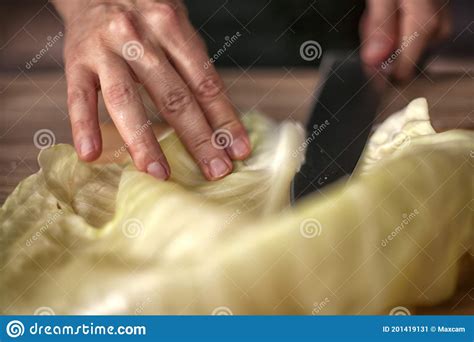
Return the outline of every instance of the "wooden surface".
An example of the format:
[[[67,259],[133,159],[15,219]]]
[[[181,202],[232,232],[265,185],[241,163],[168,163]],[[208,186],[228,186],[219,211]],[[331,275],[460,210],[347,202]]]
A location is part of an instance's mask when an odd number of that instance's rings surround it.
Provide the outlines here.
[[[72,143],[66,105],[66,88],[64,75],[58,71],[40,74],[0,74],[0,205],[20,180],[37,171],[36,157],[39,151],[33,142],[34,133],[41,129],[48,129],[53,132],[56,143]],[[428,99],[433,126],[439,131],[457,128],[474,129],[474,84],[473,69],[465,65],[454,65],[450,63],[447,68],[441,64],[417,78],[410,84],[399,86],[390,86],[383,101],[379,121],[403,107],[414,98],[422,96]],[[312,69],[279,69],[262,70],[223,70],[222,74],[229,89],[229,95],[239,110],[246,111],[255,109],[269,114],[279,119],[288,119],[299,120],[305,117],[313,100],[313,91],[318,81],[318,73]],[[413,313],[426,314],[474,314],[474,266],[471,259],[464,259],[458,290],[451,299],[433,308],[416,308]],[[101,102],[100,109],[106,154],[113,150],[119,139]],[[147,98],[148,115],[156,121],[160,121]]]

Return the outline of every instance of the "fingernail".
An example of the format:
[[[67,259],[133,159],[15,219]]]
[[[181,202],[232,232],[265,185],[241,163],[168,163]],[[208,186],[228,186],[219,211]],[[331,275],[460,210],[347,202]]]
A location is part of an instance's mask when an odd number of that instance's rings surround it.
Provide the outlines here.
[[[210,171],[212,178],[218,178],[222,177],[228,173],[230,169],[229,170],[229,166],[225,163],[225,161],[219,158],[215,158],[210,161],[209,166]]]
[[[157,162],[151,162],[147,167],[147,173],[153,176],[158,179],[162,180],[166,180],[168,177],[168,173],[167,171],[161,163]]]
[[[95,148],[93,143],[91,139],[87,138],[84,138],[80,143],[80,150],[81,156],[86,156],[94,152]]]
[[[234,140],[230,148],[230,151],[233,158],[242,158],[246,157],[250,150],[248,142],[243,138],[239,138],[235,140]]]

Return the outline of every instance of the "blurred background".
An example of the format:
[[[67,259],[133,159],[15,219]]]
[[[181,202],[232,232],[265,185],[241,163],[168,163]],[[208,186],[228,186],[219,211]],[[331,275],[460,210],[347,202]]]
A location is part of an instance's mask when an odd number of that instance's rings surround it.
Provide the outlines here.
[[[359,20],[364,8],[365,1],[341,0],[254,0],[250,1],[232,0],[215,0],[197,1],[185,0],[191,20],[206,41],[210,54],[219,50],[227,38],[238,32],[243,36],[216,62],[217,66],[243,68],[251,66],[267,67],[278,66],[315,66],[318,61],[308,63],[299,57],[299,47],[305,40],[317,40],[325,51],[332,48],[341,49],[352,49],[357,47],[359,42],[358,27]],[[61,21],[53,6],[45,0],[2,0],[0,4],[0,67],[2,71],[25,69],[25,62],[29,60],[43,48],[48,37],[53,37],[63,29]],[[474,41],[473,36],[474,0],[452,0],[449,5],[455,18],[452,39],[432,47],[431,53],[462,57],[474,56]],[[62,39],[30,70],[36,72],[49,68],[58,68],[62,65],[61,54],[63,40]]]

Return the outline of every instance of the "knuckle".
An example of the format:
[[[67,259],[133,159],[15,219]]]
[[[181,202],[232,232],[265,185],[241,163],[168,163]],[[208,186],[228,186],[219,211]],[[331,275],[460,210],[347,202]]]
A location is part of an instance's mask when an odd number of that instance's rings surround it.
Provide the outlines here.
[[[118,83],[103,89],[104,97],[107,101],[113,108],[118,107],[132,103],[138,101],[138,95],[132,85],[125,83]]]
[[[118,11],[112,14],[111,13],[111,18],[108,24],[107,31],[110,34],[114,37],[126,39],[135,38],[138,36],[136,26],[134,21],[133,16],[130,12],[124,11]]]
[[[89,9],[97,14],[106,15],[108,14],[120,12],[125,10],[126,8],[125,6],[119,3],[103,2],[93,2],[89,4]]]
[[[192,100],[190,93],[185,89],[181,88],[182,89],[176,89],[170,92],[165,96],[164,101],[164,108],[167,114],[178,114],[184,111],[190,104]]]
[[[75,51],[69,51],[66,53],[65,51],[65,57],[64,55],[65,61],[65,66],[66,76],[69,74],[73,73],[81,67],[81,62],[82,64],[83,57]]]
[[[148,18],[150,22],[156,25],[162,25],[171,26],[175,25],[179,22],[180,16],[180,7],[171,3],[154,3],[148,14]]]
[[[245,130],[242,125],[238,120],[237,118],[231,117],[223,120],[220,125],[219,128],[227,131],[232,133],[231,134],[236,136],[242,134],[246,131]]]
[[[160,53],[144,53],[143,59],[143,63],[148,66],[147,71],[147,77],[142,81],[147,83],[147,80],[151,82],[158,82],[162,79],[163,75],[162,74],[163,70],[167,63],[169,63],[167,58],[164,54]]]
[[[194,137],[193,141],[192,146],[194,150],[199,151],[211,148],[211,140],[209,136],[202,134],[195,137]]]
[[[135,153],[140,153],[142,152],[146,154],[149,149],[151,145],[151,141],[145,137],[143,136],[134,137],[132,136],[133,137],[127,139],[127,143],[129,146],[130,150],[131,150]]]
[[[217,98],[223,90],[223,85],[221,79],[216,75],[211,75],[213,76],[208,76],[202,81],[197,85],[196,94],[200,99],[207,100],[213,100]]]
[[[154,142],[151,138],[143,137],[127,140],[127,147],[136,165],[141,169],[145,169],[147,165],[150,160],[154,160],[161,159],[162,156],[159,150],[156,146],[156,139]]]
[[[68,106],[72,107],[73,106],[80,104],[89,103],[94,97],[94,91],[90,90],[86,90],[81,88],[69,88],[68,91],[67,97],[68,101]]]

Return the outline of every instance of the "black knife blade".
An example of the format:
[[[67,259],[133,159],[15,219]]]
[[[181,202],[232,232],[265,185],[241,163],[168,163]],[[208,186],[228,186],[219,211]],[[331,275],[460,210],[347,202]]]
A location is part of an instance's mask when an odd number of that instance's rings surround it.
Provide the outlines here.
[[[322,82],[316,90],[316,100],[306,126],[307,137],[305,141],[306,148],[305,161],[298,173],[294,177],[291,189],[291,197],[292,203],[309,194],[321,190],[326,186],[353,172],[366,144],[379,104],[383,87],[383,83],[378,72],[365,66],[358,55],[334,54],[325,58],[321,64]]]

